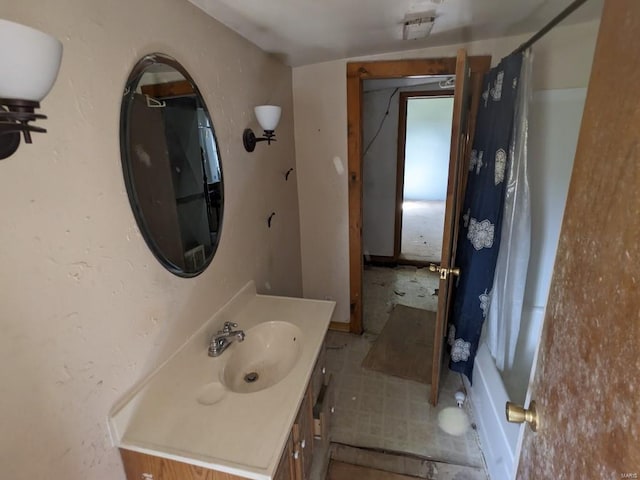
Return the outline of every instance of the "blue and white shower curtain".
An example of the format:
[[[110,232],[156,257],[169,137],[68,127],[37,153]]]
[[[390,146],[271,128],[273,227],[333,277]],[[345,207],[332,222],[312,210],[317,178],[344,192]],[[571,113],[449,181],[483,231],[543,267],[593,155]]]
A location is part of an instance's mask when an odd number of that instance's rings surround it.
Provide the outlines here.
[[[500,241],[508,155],[514,128],[514,115],[523,54],[517,54],[504,58],[499,65],[488,72],[484,78],[482,99],[479,106],[473,148],[470,158],[468,178],[459,233],[456,262],[462,271],[457,284],[448,336],[450,351],[450,369],[465,374],[472,382],[472,372],[483,323],[488,313]]]

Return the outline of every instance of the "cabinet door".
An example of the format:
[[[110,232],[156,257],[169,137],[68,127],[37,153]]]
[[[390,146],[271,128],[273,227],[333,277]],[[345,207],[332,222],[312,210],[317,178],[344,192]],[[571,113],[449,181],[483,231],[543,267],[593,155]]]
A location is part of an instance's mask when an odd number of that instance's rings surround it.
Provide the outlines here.
[[[294,474],[293,455],[293,439],[291,434],[288,439],[281,457],[280,462],[276,471],[274,478],[274,480],[295,480]]]
[[[311,377],[312,395],[313,404],[315,404],[317,400],[323,385],[325,383],[326,371],[326,344],[324,341],[320,351]]]
[[[293,442],[293,452],[295,476],[296,480],[308,480],[310,472],[313,454],[313,425],[312,402],[312,390],[310,385],[307,390],[292,430]]]

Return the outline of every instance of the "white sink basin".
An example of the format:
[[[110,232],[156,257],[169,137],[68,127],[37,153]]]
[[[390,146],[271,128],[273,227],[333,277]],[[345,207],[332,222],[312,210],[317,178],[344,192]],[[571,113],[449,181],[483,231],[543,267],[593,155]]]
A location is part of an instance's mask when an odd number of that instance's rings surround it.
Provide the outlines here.
[[[237,393],[251,393],[266,389],[276,384],[285,378],[299,359],[301,354],[302,332],[298,327],[290,323],[282,321],[271,321],[259,324],[245,331],[245,341],[233,344],[226,353],[229,357],[226,362],[221,374],[221,382],[230,390]]]

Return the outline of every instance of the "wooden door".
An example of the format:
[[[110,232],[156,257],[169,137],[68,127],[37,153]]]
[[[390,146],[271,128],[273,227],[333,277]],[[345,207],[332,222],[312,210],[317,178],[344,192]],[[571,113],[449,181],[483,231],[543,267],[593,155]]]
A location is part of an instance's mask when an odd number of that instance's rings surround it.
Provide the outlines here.
[[[462,206],[462,197],[460,193],[465,163],[465,156],[467,152],[470,100],[470,84],[471,72],[465,49],[458,50],[456,66],[456,78],[454,99],[449,170],[442,249],[441,272],[439,286],[436,324],[434,336],[433,363],[430,400],[433,405],[437,404],[439,389],[439,384],[443,355],[443,340],[449,315],[450,301],[450,292],[455,276],[447,272],[455,266],[455,249],[458,233],[458,223]]]
[[[517,478],[528,479],[572,478],[638,478],[640,474],[640,395],[639,391],[640,363],[640,276],[638,269],[640,254],[640,102],[640,3],[636,0],[606,0],[604,8],[561,233],[534,379],[529,397],[536,401],[539,423],[537,434],[525,427]]]

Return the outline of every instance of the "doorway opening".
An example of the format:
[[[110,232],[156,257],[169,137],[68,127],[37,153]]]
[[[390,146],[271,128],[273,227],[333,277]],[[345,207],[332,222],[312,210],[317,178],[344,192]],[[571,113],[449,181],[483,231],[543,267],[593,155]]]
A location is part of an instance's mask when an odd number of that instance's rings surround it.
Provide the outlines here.
[[[439,428],[438,410],[432,407],[439,386],[444,393],[440,407],[456,406],[454,394],[463,387],[460,375],[446,370],[441,373],[436,348],[442,348],[443,328],[438,329],[437,311],[444,312],[447,296],[442,294],[442,276],[421,265],[397,265],[401,252],[403,203],[405,199],[405,151],[407,102],[424,98],[434,101],[439,97],[447,98],[454,114],[446,124],[444,140],[454,148],[445,156],[457,159],[444,165],[444,178],[449,224],[456,218],[457,192],[463,181],[460,161],[465,155],[473,120],[471,90],[479,99],[481,74],[489,69],[490,57],[466,57],[463,50],[457,58],[351,63],[347,66],[348,116],[351,313],[350,331],[359,335],[332,331],[327,338],[327,364],[336,381],[336,413],[332,425],[332,441],[361,448],[390,450],[432,459],[463,470],[467,478],[482,478],[482,459],[475,432],[471,428],[453,440]],[[369,323],[364,332],[363,307],[379,317],[378,329]],[[453,233],[443,242],[447,230],[439,227],[438,242],[452,249]],[[366,112],[369,96],[379,96],[374,113]],[[454,76],[457,96],[452,99],[451,82],[443,89],[439,85]],[[433,353],[416,353],[415,347],[429,346]],[[405,365],[392,373],[386,369],[390,357],[394,367]],[[373,191],[374,209],[366,199]],[[392,141],[379,141],[389,132]],[[387,267],[371,265],[380,259]],[[379,81],[380,88],[372,88],[371,82]],[[383,219],[385,228],[375,232]],[[395,346],[409,342],[408,348]],[[432,382],[436,368],[438,381]],[[400,117],[400,104],[405,111]],[[405,224],[413,220],[405,217]],[[368,223],[372,216],[376,222]]]
[[[453,91],[402,92],[400,96],[399,151],[398,162],[402,169],[401,206],[395,211],[401,211],[401,217],[395,221],[400,224],[400,239],[398,263],[405,264],[426,265],[430,263],[440,264],[441,260],[451,141],[450,136],[453,118]]]
[[[381,264],[426,266],[430,263],[440,264],[448,180],[454,93],[451,87],[453,76],[438,75],[407,79],[372,79],[363,82],[362,112],[362,136],[365,144],[362,163],[363,188],[362,241],[365,263]]]
[[[349,185],[349,256],[350,286],[350,314],[349,332],[359,334],[363,333],[362,314],[362,277],[364,264],[363,257],[372,253],[365,251],[362,240],[363,218],[363,191],[364,187],[363,168],[363,154],[366,148],[362,135],[365,118],[363,114],[363,92],[365,81],[386,79],[391,81],[399,79],[419,79],[428,76],[450,76],[456,74],[457,58],[438,58],[432,59],[399,60],[353,63],[347,64],[347,98]],[[459,99],[459,109],[469,108],[476,109],[478,96],[474,90],[479,89],[481,77],[490,68],[491,56],[470,56],[466,62],[470,71],[470,78],[466,78],[474,91],[473,98]],[[463,132],[458,124],[451,138],[460,139]],[[449,175],[449,183],[465,182],[457,175]],[[465,131],[474,132],[474,119],[470,118],[470,122]],[[400,230],[396,225],[396,245],[399,245]],[[401,199],[396,205],[396,216],[401,215],[397,206],[402,204]],[[398,192],[397,186],[393,185],[388,191]],[[392,252],[386,256],[393,256]]]

